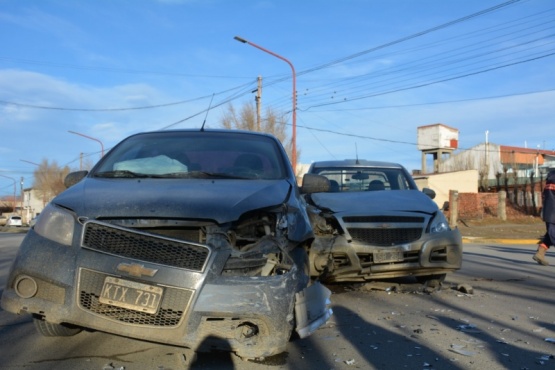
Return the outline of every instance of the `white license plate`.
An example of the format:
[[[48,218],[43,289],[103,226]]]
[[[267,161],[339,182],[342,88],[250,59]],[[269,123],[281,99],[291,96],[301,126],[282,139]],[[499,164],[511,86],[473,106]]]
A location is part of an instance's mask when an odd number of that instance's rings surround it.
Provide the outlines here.
[[[403,251],[384,251],[380,252],[375,252],[373,255],[374,263],[383,263],[394,262],[403,261],[403,257],[404,257]]]
[[[117,278],[108,276],[105,279],[101,295],[99,299],[100,303],[109,304],[115,306],[152,314],[157,313],[163,293],[163,288],[155,286],[124,280]]]

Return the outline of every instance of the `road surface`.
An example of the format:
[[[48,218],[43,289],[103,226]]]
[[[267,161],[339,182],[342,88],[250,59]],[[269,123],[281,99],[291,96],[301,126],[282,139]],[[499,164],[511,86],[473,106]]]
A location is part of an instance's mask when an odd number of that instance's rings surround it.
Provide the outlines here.
[[[555,266],[539,266],[531,259],[534,245],[465,244],[463,269],[448,276],[440,290],[429,291],[409,278],[395,281],[363,284],[345,284],[328,286],[334,293],[331,298],[334,314],[329,323],[308,338],[291,342],[286,353],[258,363],[244,361],[232,354],[223,352],[199,354],[196,361],[190,365],[188,354],[180,348],[124,338],[97,332],[83,332],[71,338],[46,338],[36,334],[30,318],[0,311],[0,368],[17,370],[84,369],[104,370],[234,369],[256,370],[265,369],[491,369],[555,369],[555,359],[551,356],[555,351],[555,293],[553,287]],[[23,235],[0,233],[0,282],[3,286],[9,266]],[[555,256],[548,256],[554,265]]]

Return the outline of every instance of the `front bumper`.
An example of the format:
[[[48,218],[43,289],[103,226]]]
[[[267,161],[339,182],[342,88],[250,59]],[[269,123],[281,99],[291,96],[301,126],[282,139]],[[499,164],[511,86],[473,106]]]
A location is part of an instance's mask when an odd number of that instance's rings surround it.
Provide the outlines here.
[[[353,282],[409,276],[428,276],[449,273],[461,268],[462,262],[462,238],[458,229],[448,231],[437,234],[427,234],[415,242],[389,246],[377,246],[348,241],[343,235],[331,236],[320,236],[316,238],[311,247],[310,255],[311,275],[316,276],[321,276],[323,280],[330,282]]]
[[[230,350],[245,358],[260,358],[284,352],[295,324],[296,295],[305,292],[307,279],[296,266],[282,275],[255,277],[221,276],[221,272],[229,254],[213,248],[201,270],[195,270],[167,266],[80,247],[66,247],[45,239],[30,230],[22,244],[13,265],[0,303],[4,310],[19,314],[26,313],[41,317],[52,323],[64,323],[134,338],[187,347],[197,351],[216,349]],[[147,313],[99,302],[107,277],[152,286],[163,289],[163,296],[156,313]],[[326,305],[319,301],[314,310],[320,314],[329,312],[320,309]]]

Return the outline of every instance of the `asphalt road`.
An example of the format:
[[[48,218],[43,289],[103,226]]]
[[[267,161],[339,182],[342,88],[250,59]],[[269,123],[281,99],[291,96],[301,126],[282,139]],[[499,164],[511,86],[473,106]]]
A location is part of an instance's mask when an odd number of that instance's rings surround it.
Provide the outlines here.
[[[555,342],[555,320],[553,280],[555,272],[555,255],[549,256],[554,266],[538,266],[531,258],[535,245],[486,243],[482,244],[465,244],[463,269],[448,276],[440,290],[428,291],[410,279],[376,283],[328,286],[334,293],[331,298],[334,314],[328,324],[308,338],[291,342],[286,353],[260,363],[246,362],[229,353],[200,354],[192,365],[187,362],[188,354],[183,349],[119,337],[97,332],[84,332],[72,338],[46,338],[36,334],[29,318],[0,311],[0,369],[59,369],[132,370],[206,369],[366,369],[555,369]],[[4,284],[8,266],[22,237],[0,233],[0,284]]]

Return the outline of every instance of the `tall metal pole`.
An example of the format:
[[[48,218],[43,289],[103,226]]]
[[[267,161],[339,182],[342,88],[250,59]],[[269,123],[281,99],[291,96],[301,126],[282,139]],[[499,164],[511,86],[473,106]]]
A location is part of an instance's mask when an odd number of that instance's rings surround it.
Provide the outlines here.
[[[81,133],[76,132],[69,130],[68,131],[68,132],[74,134],[87,138],[91,140],[97,141],[101,146],[101,155],[103,158],[104,154],[104,148],[103,144],[100,140],[86,135]]]
[[[235,36],[234,39],[242,43],[245,43],[250,45],[265,52],[274,56],[284,61],[291,67],[292,73],[293,86],[292,93],[292,165],[295,175],[297,170],[296,165],[297,165],[296,134],[296,73],[293,65],[290,61],[283,57],[271,51],[249,41],[238,36]]]

